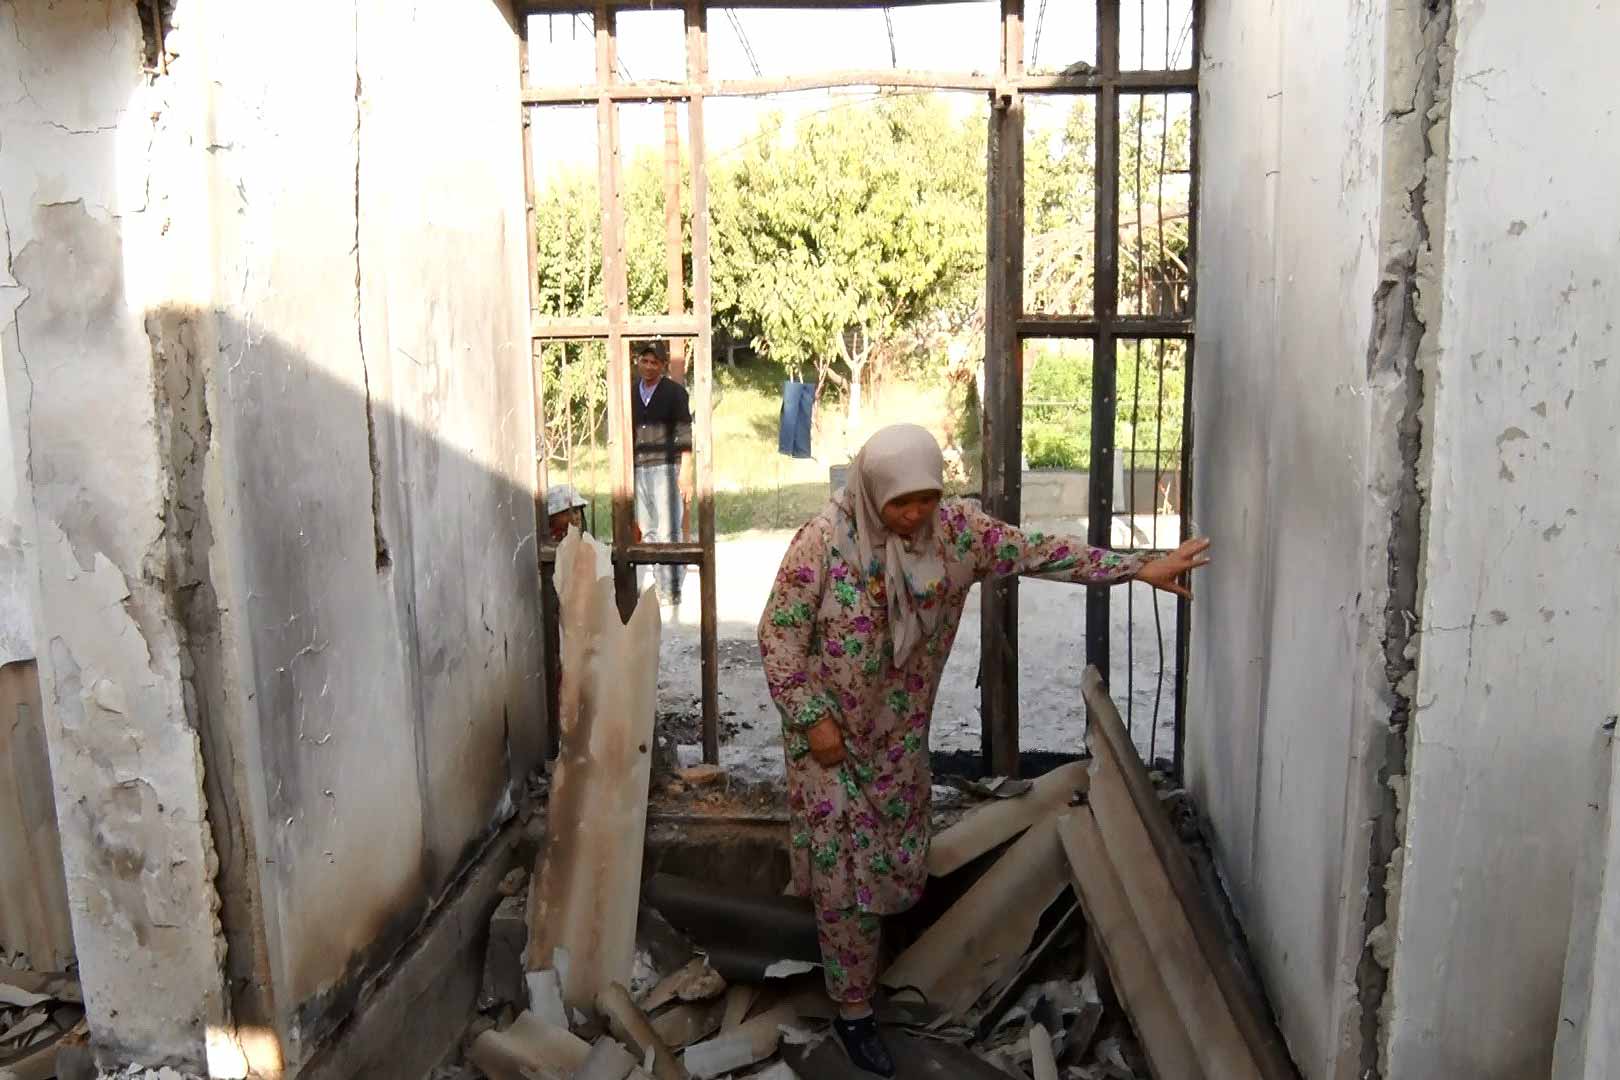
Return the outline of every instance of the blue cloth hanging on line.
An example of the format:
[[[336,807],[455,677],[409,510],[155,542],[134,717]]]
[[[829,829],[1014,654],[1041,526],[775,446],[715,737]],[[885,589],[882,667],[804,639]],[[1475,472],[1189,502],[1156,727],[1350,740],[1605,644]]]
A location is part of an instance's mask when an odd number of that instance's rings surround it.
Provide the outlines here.
[[[811,440],[813,407],[815,398],[815,384],[796,381],[784,381],[779,431],[779,453],[801,459],[807,459],[813,457]]]

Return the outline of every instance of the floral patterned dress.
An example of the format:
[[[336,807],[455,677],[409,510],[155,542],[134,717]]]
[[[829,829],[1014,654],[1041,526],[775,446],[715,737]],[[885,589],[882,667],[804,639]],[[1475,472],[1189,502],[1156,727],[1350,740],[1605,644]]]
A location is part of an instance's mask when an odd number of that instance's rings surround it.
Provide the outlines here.
[[[1147,559],[1090,547],[1080,540],[1024,532],[988,516],[971,500],[949,500],[941,503],[933,540],[943,547],[945,577],[923,602],[943,608],[936,630],[900,668],[894,663],[882,566],[856,567],[855,521],[836,501],[799,531],[783,560],[758,631],[768,687],[782,714],[786,754],[794,893],[810,897],[818,913],[827,985],[835,1001],[869,1000],[876,983],[878,916],[903,911],[919,900],[925,883],[932,779],[928,751],[932,707],[971,586],[987,578],[1022,574],[1086,585],[1111,585],[1131,579]],[[807,730],[826,715],[842,728],[847,759],[835,768],[824,768],[810,755]]]

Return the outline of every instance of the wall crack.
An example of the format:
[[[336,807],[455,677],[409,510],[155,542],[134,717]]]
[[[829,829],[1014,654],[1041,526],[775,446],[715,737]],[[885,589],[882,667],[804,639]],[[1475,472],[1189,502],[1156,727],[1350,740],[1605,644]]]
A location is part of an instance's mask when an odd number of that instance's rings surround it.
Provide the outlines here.
[[[1386,212],[1385,227],[1393,238],[1385,247],[1384,275],[1374,298],[1373,332],[1368,355],[1368,383],[1382,386],[1399,410],[1391,462],[1398,463],[1397,485],[1390,505],[1386,595],[1381,630],[1385,703],[1389,711],[1378,768],[1368,867],[1367,901],[1363,918],[1365,945],[1355,974],[1360,1011],[1360,1078],[1378,1080],[1388,1075],[1388,1024],[1392,1003],[1391,982],[1404,850],[1410,727],[1416,712],[1417,668],[1424,628],[1420,620],[1423,544],[1426,527],[1425,369],[1438,322],[1437,283],[1442,267],[1444,201],[1455,26],[1452,0],[1425,0],[1414,12],[1392,17],[1388,55],[1392,71],[1409,57],[1415,74],[1410,107],[1386,110],[1386,154],[1399,165],[1407,160],[1402,154],[1414,141],[1420,154],[1408,165],[1405,202]]]
[[[354,313],[363,384],[368,455],[371,483],[371,504],[374,538],[375,567],[379,573],[388,570],[393,563],[383,525],[382,506],[382,473],[373,396],[365,340],[363,266],[361,247],[362,209],[362,154],[363,88],[360,61],[360,10],[356,4],[355,23],[354,230],[355,290]]]

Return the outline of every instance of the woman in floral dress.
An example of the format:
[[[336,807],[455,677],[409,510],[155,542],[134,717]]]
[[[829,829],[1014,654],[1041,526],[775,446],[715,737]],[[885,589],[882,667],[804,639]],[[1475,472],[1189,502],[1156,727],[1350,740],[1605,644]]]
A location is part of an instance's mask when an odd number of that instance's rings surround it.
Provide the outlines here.
[[[929,725],[934,701],[971,585],[986,578],[1021,574],[1088,585],[1111,585],[1135,579],[1189,597],[1179,579],[1206,563],[1207,540],[1192,541],[1168,556],[1153,558],[1092,548],[1080,540],[1025,532],[987,516],[973,501],[942,500],[943,458],[934,436],[916,425],[897,425],[875,433],[855,458],[844,490],[794,537],[778,574],[758,631],[767,682],[783,718],[790,804],[793,890],[811,899],[817,913],[827,988],[842,1013],[834,1028],[855,1064],[883,1076],[894,1074],[870,1009],[877,978],[878,917],[909,909],[922,895],[930,825]]]

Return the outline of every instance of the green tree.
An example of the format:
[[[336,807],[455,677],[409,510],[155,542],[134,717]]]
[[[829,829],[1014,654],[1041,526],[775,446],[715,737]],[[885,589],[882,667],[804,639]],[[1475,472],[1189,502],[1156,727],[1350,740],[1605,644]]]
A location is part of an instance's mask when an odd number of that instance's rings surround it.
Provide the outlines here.
[[[783,138],[779,120],[771,121],[714,184],[715,314],[719,324],[792,370],[814,369],[819,384],[830,382],[848,392],[850,422],[859,423],[863,385],[874,370],[904,353],[908,336],[950,308],[972,308],[982,290],[984,250],[984,132],[979,125],[954,121],[944,103],[924,96],[894,96],[866,108],[837,108],[802,123],[791,141]]]

